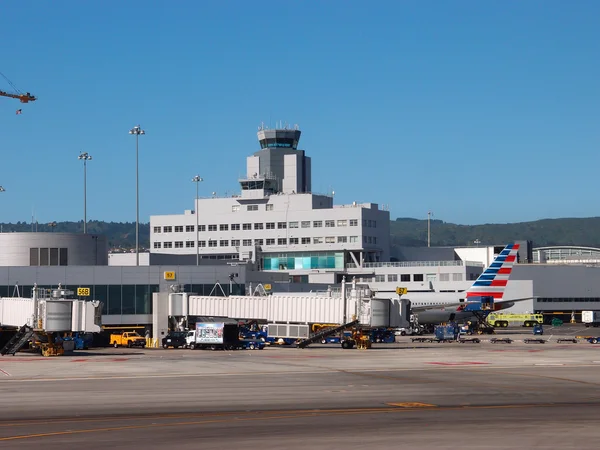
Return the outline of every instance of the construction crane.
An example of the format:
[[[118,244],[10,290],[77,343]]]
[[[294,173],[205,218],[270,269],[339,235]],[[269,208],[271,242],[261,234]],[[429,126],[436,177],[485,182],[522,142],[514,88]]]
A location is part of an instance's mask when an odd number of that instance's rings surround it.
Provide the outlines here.
[[[5,75],[0,72],[0,76],[2,76],[10,85],[14,89],[14,93],[7,92],[0,89],[0,96],[12,98],[19,99],[21,103],[26,103],[35,101],[37,98],[28,92],[24,93],[17,88]]]

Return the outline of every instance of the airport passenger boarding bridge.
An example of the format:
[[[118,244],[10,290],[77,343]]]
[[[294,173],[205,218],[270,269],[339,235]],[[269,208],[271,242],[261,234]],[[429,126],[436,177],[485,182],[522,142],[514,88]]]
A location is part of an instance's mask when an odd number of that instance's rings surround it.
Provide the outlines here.
[[[409,302],[400,299],[376,298],[374,292],[366,286],[357,284],[355,280],[350,284],[343,280],[340,290],[330,289],[324,292],[220,297],[210,296],[200,296],[182,292],[154,294],[155,315],[154,338],[160,338],[160,331],[165,335],[169,328],[182,330],[191,328],[196,317],[209,318],[216,321],[221,317],[241,321],[257,321],[268,326],[268,337],[300,339],[307,345],[323,338],[352,327],[371,328],[384,328],[405,326],[409,316]],[[322,330],[317,338],[309,333],[311,324],[337,324],[332,328]],[[168,316],[162,323],[158,314]],[[165,312],[160,311],[161,306]]]

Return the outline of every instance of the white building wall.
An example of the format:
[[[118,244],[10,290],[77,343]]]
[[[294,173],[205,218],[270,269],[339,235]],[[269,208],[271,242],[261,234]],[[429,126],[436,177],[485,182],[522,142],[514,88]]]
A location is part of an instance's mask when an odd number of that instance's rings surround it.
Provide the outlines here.
[[[238,197],[199,199],[197,207],[200,230],[198,239],[206,244],[199,251],[201,255],[224,254],[235,254],[245,247],[249,249],[255,245],[257,239],[262,239],[261,250],[265,253],[294,252],[318,252],[352,250],[362,250],[379,252],[381,261],[389,259],[389,211],[381,211],[376,204],[359,204],[342,207],[313,209],[313,194],[283,194],[257,200],[242,200]],[[194,246],[196,217],[190,210],[187,214],[150,216],[150,244],[152,253],[195,254],[197,250]],[[333,226],[325,226],[327,221],[333,221]],[[291,243],[290,239],[298,239],[298,244]],[[171,247],[165,247],[164,242],[170,242]],[[302,243],[302,238],[308,239],[308,243]],[[271,243],[267,245],[267,239],[272,239]],[[249,210],[256,206],[259,210]],[[350,227],[351,219],[355,225]]]
[[[485,246],[483,247],[459,247],[455,248],[456,254],[464,261],[471,261],[478,262],[482,263],[485,267],[489,266],[494,260],[494,246]]]
[[[247,158],[247,177],[253,177],[255,173],[256,175],[260,174],[260,168],[259,164],[261,159],[257,156],[251,156]]]
[[[302,165],[299,159],[302,159],[301,155],[295,154],[284,155],[284,169],[283,192],[288,193],[296,193],[301,192],[301,184],[302,176],[301,169]]]
[[[108,266],[136,266],[136,252],[132,253],[108,253]],[[139,252],[139,266],[149,266],[150,258],[150,252]]]

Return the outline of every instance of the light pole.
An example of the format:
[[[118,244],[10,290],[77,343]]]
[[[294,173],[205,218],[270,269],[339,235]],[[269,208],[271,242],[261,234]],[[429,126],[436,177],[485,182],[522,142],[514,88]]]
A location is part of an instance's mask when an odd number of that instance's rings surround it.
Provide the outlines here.
[[[5,192],[5,188],[2,187],[4,186],[0,186],[0,192]],[[0,232],[2,232],[2,230],[0,227]],[[1,224],[0,226],[1,228]]]
[[[134,126],[128,133],[136,136],[136,266],[139,266],[139,168],[138,164],[139,146],[139,136],[145,134],[145,131],[141,129],[139,125]]]
[[[86,178],[87,166],[87,161],[92,160],[92,156],[86,152],[82,152],[78,157],[79,160],[83,160],[84,172],[84,216],[83,233],[86,234],[87,230],[87,192],[86,194],[87,186]]]
[[[199,266],[199,227],[198,208],[198,204],[199,194],[198,196],[199,189],[199,182],[201,182],[204,180],[197,174],[191,181],[196,183],[196,202],[195,206],[196,226],[196,241],[195,245],[196,249],[196,265]]]

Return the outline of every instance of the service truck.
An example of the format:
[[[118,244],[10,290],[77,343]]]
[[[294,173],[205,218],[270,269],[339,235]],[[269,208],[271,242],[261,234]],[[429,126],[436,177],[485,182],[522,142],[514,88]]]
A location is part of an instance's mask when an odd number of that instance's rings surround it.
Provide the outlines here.
[[[596,327],[600,326],[600,311],[582,311],[582,323],[584,323],[586,327]]]
[[[145,347],[146,343],[146,339],[140,335],[136,332],[125,332],[121,334],[110,334],[110,343],[116,348],[120,346],[135,347]]]
[[[188,332],[186,339],[186,344],[189,349],[202,348],[208,348],[212,350],[221,349],[236,349],[240,347],[239,334],[238,325],[220,322],[208,323],[196,323],[195,329]]]

